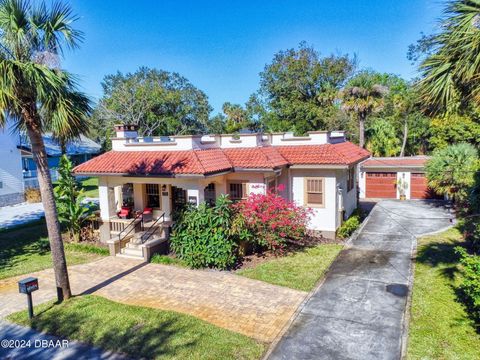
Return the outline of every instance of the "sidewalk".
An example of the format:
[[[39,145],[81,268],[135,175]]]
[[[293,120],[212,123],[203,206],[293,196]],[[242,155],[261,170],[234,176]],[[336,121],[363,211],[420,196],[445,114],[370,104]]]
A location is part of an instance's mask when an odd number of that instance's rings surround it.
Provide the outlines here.
[[[28,328],[2,321],[0,321],[0,359],[25,359],[48,360],[73,359],[81,360],[84,359],[106,359],[110,360],[123,359],[128,359],[125,356],[118,354],[85,344],[76,341],[66,340],[53,336],[40,333]]]
[[[5,229],[13,227],[30,222],[40,219],[44,216],[44,211],[42,203],[20,203],[22,204],[12,205],[13,206],[0,207],[0,229]]]

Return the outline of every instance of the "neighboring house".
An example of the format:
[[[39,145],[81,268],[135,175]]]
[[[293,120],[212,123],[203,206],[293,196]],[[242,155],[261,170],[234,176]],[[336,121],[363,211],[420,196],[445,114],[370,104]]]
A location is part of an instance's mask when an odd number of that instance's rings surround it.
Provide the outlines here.
[[[427,156],[414,156],[410,157],[373,157],[360,164],[360,176],[359,180],[360,198],[391,199],[400,199],[400,181],[406,184],[405,194],[407,199],[439,199],[438,195],[433,192],[428,186],[425,174],[425,165],[429,157]]]
[[[6,125],[2,131],[0,128],[0,206],[6,206],[24,202],[24,189],[22,169],[22,161],[20,153],[17,147],[17,138],[11,134],[9,129]]]
[[[82,135],[77,139],[66,144],[66,153],[74,164],[80,164],[90,159],[97,154],[101,152],[101,145],[83,135]],[[34,162],[30,144],[28,137],[22,134],[17,137],[18,141],[18,148],[20,149],[22,160],[21,158],[25,187],[38,187],[37,173],[36,166]],[[57,177],[56,167],[58,167],[60,159],[62,155],[62,150],[59,142],[54,139],[51,133],[45,133],[43,137],[44,142],[48,158],[48,164],[51,172],[52,180],[56,181]]]
[[[281,186],[280,196],[313,209],[313,215],[308,228],[326,237],[333,237],[344,219],[348,217],[357,206],[357,164],[369,157],[369,152],[345,140],[344,132],[310,132],[308,136],[296,137],[288,133],[192,136],[152,137],[139,137],[135,126],[116,126],[116,137],[112,139],[112,150],[78,166],[73,171],[78,175],[97,176],[99,180],[101,227],[101,240],[109,242],[113,253],[130,253],[122,247],[132,248],[125,237],[130,232],[129,224],[133,227],[132,220],[118,219],[118,211],[153,209],[153,218],[162,218],[167,224],[172,218],[172,214],[186,203],[198,204],[202,202],[213,202],[221,194],[229,194],[234,201],[247,197],[249,193],[258,193]]]
[[[0,130],[0,206],[5,206],[17,204],[24,201],[24,192],[26,188],[33,187],[38,187],[37,172],[28,138],[12,128],[12,125],[7,123],[3,130]],[[101,151],[101,146],[93,141],[82,135],[79,139],[68,143],[66,147],[67,153],[75,164],[79,164],[90,159]],[[57,175],[56,168],[58,165],[61,154],[61,146],[53,139],[51,134],[46,134],[43,136],[48,158],[48,162],[53,180],[56,180]]]

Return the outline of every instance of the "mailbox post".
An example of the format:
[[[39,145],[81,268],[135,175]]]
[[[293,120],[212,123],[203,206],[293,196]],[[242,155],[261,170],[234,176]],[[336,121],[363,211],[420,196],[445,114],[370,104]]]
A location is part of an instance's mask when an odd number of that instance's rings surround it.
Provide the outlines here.
[[[29,318],[32,319],[34,315],[33,313],[32,292],[37,290],[39,289],[38,280],[37,278],[30,277],[21,280],[18,282],[19,288],[19,292],[27,295],[28,306]]]

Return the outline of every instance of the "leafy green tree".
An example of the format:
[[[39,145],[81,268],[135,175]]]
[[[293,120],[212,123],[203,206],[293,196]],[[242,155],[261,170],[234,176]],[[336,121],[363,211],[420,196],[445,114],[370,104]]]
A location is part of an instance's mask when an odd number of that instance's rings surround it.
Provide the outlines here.
[[[94,112],[95,136],[99,141],[105,142],[112,134],[114,124],[119,123],[139,125],[139,131],[146,136],[152,136],[182,134],[195,134],[207,132],[210,113],[212,109],[205,93],[198,89],[185,78],[177,73],[171,73],[166,71],[141,67],[134,73],[123,74],[119,72],[105,77],[102,83],[104,94],[100,100]]]
[[[464,143],[458,143],[442,149],[438,149],[434,152],[432,158],[426,163],[426,174],[430,187],[438,193],[448,195],[460,204],[468,199],[471,188],[475,182],[475,174],[479,169],[479,161],[477,149],[470,144]]]
[[[384,85],[385,81],[388,76],[387,74],[382,74],[367,70],[360,72],[350,79],[344,89],[341,91],[342,107],[345,112],[354,116],[358,120],[359,142],[360,147],[365,147],[365,124],[368,117],[372,114],[380,111],[384,105],[384,97],[388,92],[388,87]]]
[[[55,136],[66,138],[77,135],[87,129],[86,115],[91,111],[88,98],[76,89],[74,77],[58,67],[58,58],[63,52],[64,47],[75,48],[82,39],[82,33],[71,26],[77,19],[68,5],[56,1],[48,8],[44,2],[38,2],[36,6],[25,0],[5,0],[0,2],[0,128],[5,126],[8,117],[17,128],[25,130],[30,140],[34,160],[38,170],[38,177],[52,255],[56,282],[58,299],[69,298],[71,294],[66,262],[52,185],[42,133],[47,129],[53,132]]]
[[[252,124],[248,111],[239,104],[232,104],[228,102],[223,104],[222,110],[226,116],[225,121],[225,133],[235,133],[243,129],[250,129]]]
[[[314,48],[302,42],[297,49],[290,49],[276,53],[272,62],[266,65],[264,70],[260,74],[260,91],[250,99],[249,103],[255,105],[256,109],[255,113],[259,116],[260,127],[270,131],[292,131],[298,134],[303,134],[309,131],[325,129],[332,124],[331,120],[336,118],[338,112],[337,95],[339,89],[343,87],[356,68],[356,59],[346,55],[331,55],[323,58]]]
[[[396,156],[400,150],[400,141],[396,134],[396,130],[392,123],[385,119],[377,118],[372,121],[367,131],[367,137],[369,140],[366,147],[371,152],[373,156]]]
[[[431,134],[430,143],[435,148],[444,148],[451,144],[463,142],[467,142],[475,145],[480,145],[480,125],[467,116],[463,116],[456,114],[446,114],[432,119],[430,128]]]
[[[67,230],[71,239],[76,242],[78,242],[80,238],[80,233],[83,226],[88,220],[92,219],[93,215],[91,205],[84,203],[85,196],[83,192],[75,178],[72,174],[74,166],[67,156],[63,155],[60,160],[58,170],[59,175],[58,182],[54,190],[57,206],[59,219],[61,223]]]
[[[422,101],[426,104],[429,111],[436,113],[448,111],[453,112],[466,106],[472,101],[478,106],[480,102],[480,79],[478,75],[480,71],[480,0],[449,0],[446,5],[443,18],[440,23],[440,31],[436,34],[422,37],[416,47],[410,48],[428,54],[420,64],[421,78],[419,85]]]

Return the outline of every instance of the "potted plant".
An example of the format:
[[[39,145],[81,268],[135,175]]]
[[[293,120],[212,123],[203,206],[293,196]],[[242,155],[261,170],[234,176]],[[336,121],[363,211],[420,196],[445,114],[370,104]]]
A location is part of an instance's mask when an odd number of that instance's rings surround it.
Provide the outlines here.
[[[405,179],[404,177],[400,178],[396,181],[397,188],[399,192],[400,196],[400,200],[406,200],[406,191],[408,188],[408,183]]]

